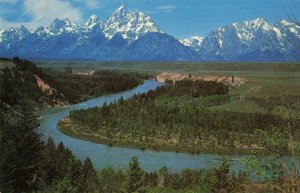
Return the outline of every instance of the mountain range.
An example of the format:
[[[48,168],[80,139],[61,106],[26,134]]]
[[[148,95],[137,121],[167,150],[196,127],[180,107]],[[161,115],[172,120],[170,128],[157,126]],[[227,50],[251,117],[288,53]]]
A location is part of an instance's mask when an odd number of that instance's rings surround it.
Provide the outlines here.
[[[280,19],[276,24],[272,24],[266,21],[262,18],[222,26],[208,34],[206,37],[194,36],[190,38],[179,40],[163,32],[153,21],[150,16],[138,11],[132,12],[128,11],[124,5],[116,9],[106,21],[100,21],[96,15],[92,15],[84,25],[80,26],[71,22],[68,18],[64,19],[55,19],[52,24],[47,27],[40,27],[34,31],[29,30],[23,26],[0,31],[0,57],[9,57],[18,56],[24,58],[57,59],[81,59],[104,60],[147,61],[300,61],[300,28],[299,24]]]

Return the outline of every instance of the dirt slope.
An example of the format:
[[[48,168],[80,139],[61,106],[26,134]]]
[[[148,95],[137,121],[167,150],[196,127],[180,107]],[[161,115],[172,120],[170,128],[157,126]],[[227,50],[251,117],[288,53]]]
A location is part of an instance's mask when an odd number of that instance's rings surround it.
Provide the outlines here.
[[[170,80],[177,81],[185,79],[196,80],[211,81],[222,82],[231,86],[239,86],[245,83],[246,81],[247,80],[241,77],[222,76],[212,75],[198,75],[184,74],[170,73],[166,72],[162,72],[156,76],[156,80],[160,82],[165,82],[165,80]]]

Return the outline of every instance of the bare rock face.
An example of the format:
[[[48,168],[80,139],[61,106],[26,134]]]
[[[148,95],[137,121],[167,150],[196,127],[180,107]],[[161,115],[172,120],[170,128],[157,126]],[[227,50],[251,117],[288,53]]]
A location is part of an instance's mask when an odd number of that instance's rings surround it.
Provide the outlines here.
[[[198,75],[184,74],[170,73],[166,72],[162,72],[156,76],[156,80],[159,82],[164,82],[167,80],[172,80],[173,82],[183,80],[191,80],[195,81],[198,80],[209,81],[222,82],[231,86],[239,86],[245,83],[246,81],[247,80],[241,77],[226,76],[208,75]]]

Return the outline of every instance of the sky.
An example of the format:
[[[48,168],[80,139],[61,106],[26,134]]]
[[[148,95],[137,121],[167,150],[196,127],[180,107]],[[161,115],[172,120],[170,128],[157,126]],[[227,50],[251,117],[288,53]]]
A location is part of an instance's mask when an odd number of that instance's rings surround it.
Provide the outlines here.
[[[106,20],[116,8],[123,4],[130,11],[141,11],[150,16],[160,29],[169,34],[180,39],[196,35],[203,36],[208,35],[210,31],[215,30],[222,25],[254,19],[260,17],[264,18],[267,22],[275,23],[280,19],[287,19],[287,13],[292,16],[300,20],[300,0],[0,0],[0,29],[6,29],[10,27],[15,27],[21,25],[33,30],[40,26],[47,26],[56,18],[68,18],[73,22],[77,24],[83,25],[88,18],[93,14],[97,15],[100,20]]]

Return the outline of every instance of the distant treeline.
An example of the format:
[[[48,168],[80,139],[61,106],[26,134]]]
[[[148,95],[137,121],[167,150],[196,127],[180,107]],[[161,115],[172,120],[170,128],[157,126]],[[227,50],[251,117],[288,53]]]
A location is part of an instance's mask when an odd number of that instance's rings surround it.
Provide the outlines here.
[[[40,77],[52,87],[58,90],[70,103],[74,103],[82,101],[90,98],[112,93],[118,92],[131,89],[142,83],[144,79],[150,78],[151,77],[145,74],[133,73],[126,73],[115,71],[98,71],[89,76],[90,75],[81,75],[77,74],[67,73],[63,71],[51,70],[44,70]],[[59,95],[56,97],[60,97]]]
[[[0,57],[0,61],[11,61],[11,59],[7,58]]]
[[[154,96],[162,95],[166,95],[172,97],[185,96],[196,97],[208,96],[217,95],[221,95],[225,94],[229,92],[229,87],[221,82],[209,81],[195,80],[197,81],[189,80],[185,80],[177,81],[173,82],[172,80],[166,80],[167,86],[160,87],[155,90],[155,92],[151,92],[147,95],[156,95]]]

